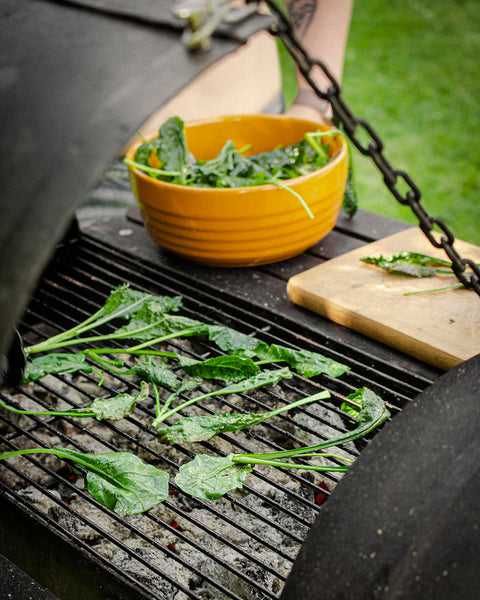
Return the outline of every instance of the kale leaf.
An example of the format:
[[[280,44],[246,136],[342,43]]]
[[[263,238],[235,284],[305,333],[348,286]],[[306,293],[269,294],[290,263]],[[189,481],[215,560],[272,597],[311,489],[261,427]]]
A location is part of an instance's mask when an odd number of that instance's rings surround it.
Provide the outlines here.
[[[191,461],[181,466],[178,473],[175,478],[175,483],[185,492],[195,497],[212,500],[220,498],[227,492],[237,488],[242,488],[243,482],[248,474],[253,468],[247,464],[240,465],[233,462],[233,454],[222,457],[203,455],[198,455]]]

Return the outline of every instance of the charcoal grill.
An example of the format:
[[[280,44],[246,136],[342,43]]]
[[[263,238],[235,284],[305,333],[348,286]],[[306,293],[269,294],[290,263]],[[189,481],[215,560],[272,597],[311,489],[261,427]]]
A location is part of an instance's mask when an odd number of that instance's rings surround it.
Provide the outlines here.
[[[78,554],[73,563],[97,574],[103,570],[123,583],[120,597],[177,598],[278,598],[299,549],[322,504],[335,487],[340,475],[333,473],[317,477],[295,473],[272,474],[269,470],[256,470],[245,485],[245,491],[212,503],[188,498],[172,484],[170,498],[158,509],[141,516],[123,518],[103,508],[84,491],[82,481],[68,466],[31,456],[6,465],[0,483],[6,507],[2,514],[22,513],[12,522],[32,522],[46,529],[49,542],[42,538],[40,559],[19,544],[17,524],[3,531],[3,545],[11,546],[14,538],[18,550],[13,557],[51,587],[53,581],[63,580],[56,592],[69,598],[85,596],[85,581],[90,599],[95,597],[90,576],[67,565],[68,576],[56,573],[59,539],[66,548],[65,556]],[[347,394],[366,384],[385,399],[394,415],[431,382],[435,372],[410,374],[406,369],[366,353],[330,335],[315,334],[283,315],[227,291],[220,296],[209,281],[201,281],[205,273],[198,269],[196,278],[187,272],[192,267],[169,256],[153,262],[141,257],[154,250],[146,239],[142,252],[125,252],[106,243],[102,224],[93,224],[84,233],[77,232],[60,246],[44,275],[21,322],[21,334],[28,343],[75,324],[99,308],[112,288],[126,281],[136,288],[158,294],[181,295],[184,299],[183,315],[229,326],[270,343],[280,343],[325,353],[351,366],[351,372],[337,380],[321,375],[312,382],[298,376],[278,389],[248,394],[239,405],[229,399],[202,406],[202,413],[210,413],[216,408],[261,411],[276,404],[283,397],[296,397],[327,388],[333,398],[314,409],[308,408],[244,436],[223,435],[220,444],[206,443],[206,453],[249,452],[256,448],[281,449],[348,430],[349,422],[342,417],[338,407]],[[5,450],[32,446],[71,445],[80,451],[128,449],[173,473],[194,449],[182,446],[172,450],[158,444],[148,424],[154,414],[152,405],[142,408],[124,425],[99,425],[73,419],[23,417],[19,420],[2,413],[2,440]],[[16,390],[13,395],[1,394],[4,402],[40,407],[58,403],[73,407],[89,403],[97,391],[95,377],[58,376],[47,382]],[[131,220],[120,230],[110,227],[117,240],[126,241],[144,233],[140,224]],[[196,342],[186,349],[195,357],[207,357],[216,351],[207,344]],[[131,389],[132,383],[113,376],[106,386],[108,391]],[[347,447],[345,456],[355,459],[366,441]],[[97,580],[99,598],[108,585]],[[213,275],[226,276],[228,272],[214,269]]]

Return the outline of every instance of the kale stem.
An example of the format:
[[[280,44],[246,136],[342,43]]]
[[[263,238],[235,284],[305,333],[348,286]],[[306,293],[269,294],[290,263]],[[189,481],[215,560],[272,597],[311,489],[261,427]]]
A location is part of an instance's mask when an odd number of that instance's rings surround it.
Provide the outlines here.
[[[153,350],[139,350],[134,347],[129,349],[117,348],[96,348],[88,351],[89,355],[92,354],[98,355],[109,354],[127,354],[150,355],[171,358],[178,358],[178,354],[172,352]],[[151,342],[146,343],[151,345]]]
[[[147,331],[152,328],[164,319],[158,321],[136,330],[117,334],[114,333],[87,337],[81,337],[54,344],[49,344],[43,347],[42,344],[30,347],[29,352],[39,352],[45,350],[51,350],[79,344],[118,339],[135,339],[135,335]],[[147,346],[162,342],[173,338],[191,334],[194,330],[190,328],[179,331],[159,337],[155,339],[143,343],[126,350],[118,350],[117,353],[134,353]]]
[[[84,321],[76,326],[64,331],[41,342],[24,348],[26,354],[34,353],[52,349],[51,345],[70,338],[74,335],[78,335],[79,329],[87,326],[96,320],[103,311],[103,309],[100,309]]]
[[[45,453],[57,455],[57,453],[51,449],[45,448],[35,448],[31,449],[24,449],[10,452],[6,453],[0,455],[0,460],[7,459],[11,457],[28,454]]]
[[[337,130],[330,130],[328,131],[318,131],[314,132],[310,131],[305,134],[305,138],[310,145],[315,151],[318,155],[324,157],[328,157],[328,154],[325,148],[320,145],[315,138],[319,138],[329,136],[333,136],[337,133],[341,132]]]
[[[330,397],[330,393],[328,391],[324,390],[308,397],[298,400],[287,405],[264,413],[265,420],[283,412],[291,410],[300,406],[314,402],[321,399],[325,399]]]
[[[271,459],[296,457],[306,455],[330,447],[344,444],[366,435],[372,431],[387,419],[390,415],[389,410],[382,404],[381,408],[375,418],[358,427],[354,430],[312,446],[283,451],[257,454],[256,453],[239,455],[248,458],[258,459],[257,458],[270,460]]]
[[[176,395],[173,393],[169,395],[162,408],[158,407],[156,418],[152,423],[152,427],[156,427],[163,421],[162,417],[166,412],[171,403]]]
[[[319,156],[324,156],[326,152],[322,148],[317,142],[314,138],[312,132],[311,134],[310,132],[305,134],[305,138],[312,148],[316,151]]]
[[[48,344],[48,346],[42,347],[38,345],[34,347],[30,347],[29,351],[30,353],[44,351],[48,351],[66,347],[76,345],[93,342],[110,340],[117,339],[128,338],[126,334],[107,334],[103,335],[75,338],[67,340],[52,344]]]
[[[409,292],[406,292],[402,295],[408,296],[410,295],[421,294],[437,292],[448,290],[457,289],[464,287],[462,283],[456,283],[449,286],[425,290],[421,290]]]
[[[162,414],[154,421],[153,426],[157,426],[164,421],[174,414],[185,408],[190,405],[200,400],[216,395],[221,395],[223,390],[218,390],[199,395],[184,402],[176,407],[172,409],[165,413],[165,406],[162,410]]]
[[[277,179],[271,178],[266,180],[266,182],[270,183],[277,186],[282,189],[294,195],[300,202],[311,219],[315,219],[314,215],[301,195],[289,187],[281,183]]]
[[[171,177],[176,177],[182,175],[183,178],[185,178],[185,172],[175,171],[168,171],[147,166],[132,160],[125,158],[124,161],[127,165],[137,169],[145,172],[150,175],[164,176]]]
[[[111,483],[116,484],[116,481],[113,477],[109,477],[107,473],[95,467],[96,466],[83,460],[81,454],[73,451],[65,452],[58,448],[34,448],[30,449],[24,449],[10,452],[0,455],[0,460],[16,456],[30,454],[38,454],[42,453],[55,455],[59,458],[66,459],[74,462],[88,471],[96,472],[100,473],[103,478]]]
[[[306,457],[310,458],[314,457],[321,458],[335,458],[349,463],[353,463],[354,462],[352,459],[348,459],[345,457],[339,455],[328,453],[312,453],[310,454],[302,454],[302,458],[306,458]]]
[[[37,416],[47,415],[50,416],[66,416],[79,417],[77,416],[86,417],[95,417],[95,412],[87,413],[80,413],[74,410],[72,411],[30,411],[26,410],[16,409],[10,406],[5,403],[0,399],[0,406],[13,413],[26,415]]]
[[[157,385],[153,382],[152,382],[155,398],[156,419],[158,419],[161,413],[160,401],[160,397]]]
[[[100,318],[104,311],[103,307],[81,323],[70,329],[48,339],[24,349],[27,354],[56,349],[77,343],[83,343],[84,340],[89,341],[96,341],[106,339],[115,339],[111,336],[99,336],[87,338],[77,338],[84,332],[100,326],[131,311],[136,306],[141,304],[146,300],[142,298],[119,310],[111,312]],[[73,344],[71,337],[77,336]],[[78,339],[81,341],[76,341]]]
[[[195,333],[194,329],[188,328],[161,336],[155,339],[147,341],[130,348],[125,352],[132,353],[136,353],[146,347],[160,343],[176,337],[188,336]],[[169,353],[165,353],[161,355],[168,356]],[[172,353],[174,356],[171,357],[177,356]]]
[[[112,360],[104,359],[99,356],[93,350],[88,350],[83,353],[91,359],[98,363],[98,364],[114,373],[121,374],[126,372],[117,369],[117,367],[122,366],[123,364],[123,361],[120,361],[122,365],[118,365],[120,359],[116,360]]]
[[[324,472],[337,471],[344,472],[348,469],[348,465],[327,466],[327,465],[318,466],[305,464],[292,463],[253,457],[252,459],[249,455],[233,455],[231,460],[235,463],[244,464],[258,464],[276,467],[290,468],[320,471]]]
[[[152,423],[152,427],[156,427],[164,420],[163,416],[172,402],[182,391],[186,391],[186,386],[182,386],[174,392],[170,394],[166,401],[161,409],[157,411],[156,418]]]
[[[145,302],[145,298],[141,298],[123,308],[106,314],[104,317],[98,319],[93,323],[88,325],[87,327],[83,326],[76,327],[77,335],[89,330],[95,327],[98,327],[114,319],[118,318],[122,316],[126,313],[131,313],[136,306],[141,306]],[[101,312],[102,308],[97,312]]]
[[[34,448],[30,449],[26,449],[10,452],[0,455],[0,460],[16,456],[28,454],[43,453],[55,455],[59,458],[71,461],[83,468],[88,472],[92,472],[98,475],[103,479],[116,487],[118,486],[118,480],[111,476],[106,469],[101,469],[97,467],[94,461],[96,456],[95,454],[90,455],[93,459],[89,461],[84,460],[82,453],[70,450],[65,451],[59,448]],[[132,492],[138,497],[136,490],[130,487],[124,485],[123,488]]]
[[[198,401],[199,400],[216,395],[221,395],[226,392],[219,390],[200,395],[194,398],[188,400],[167,412],[166,411],[169,405],[169,398],[166,402],[160,413],[152,424],[155,427],[177,412]],[[301,399],[282,407],[267,412],[258,416],[262,418],[262,421],[281,413],[306,404],[311,403],[320,399],[324,399],[330,397],[330,393],[325,390],[323,391],[308,397]]]
[[[337,129],[325,131],[308,132],[305,134],[305,138],[312,148],[316,151],[318,155],[323,156],[328,155],[325,150],[326,149],[317,143],[316,138],[328,137],[331,136],[333,137],[337,134],[343,135],[341,131]]]
[[[173,358],[179,357],[173,352],[155,351],[151,350],[142,352],[144,348],[178,337],[190,335],[196,331],[190,328],[185,329],[161,336],[157,338],[143,342],[132,347],[124,349],[95,349],[91,351],[100,354],[116,353],[127,354],[148,354]],[[145,327],[119,335],[114,335],[100,336],[100,339],[94,341],[100,341],[112,339],[134,339],[136,334],[145,332],[154,327],[164,319],[161,319],[160,321],[150,324]],[[93,340],[87,338],[83,338],[88,341],[92,341]]]
[[[252,145],[250,144],[246,144],[246,145],[239,149],[238,152],[240,154],[242,154],[251,148]]]

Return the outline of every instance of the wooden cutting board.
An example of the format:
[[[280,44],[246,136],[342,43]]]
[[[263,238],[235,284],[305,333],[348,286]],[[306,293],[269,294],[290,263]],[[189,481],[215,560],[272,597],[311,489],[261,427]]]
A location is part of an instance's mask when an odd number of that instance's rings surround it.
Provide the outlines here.
[[[480,352],[480,299],[475,292],[463,289],[423,294],[403,295],[408,292],[432,289],[456,283],[454,275],[420,279],[386,273],[378,267],[361,262],[360,257],[368,256],[391,255],[402,250],[415,251],[445,259],[445,251],[434,248],[419,229],[415,227],[382,239],[345,254],[292,277],[287,283],[287,292],[292,301],[331,320],[379,341],[441,369],[447,370]],[[463,258],[468,258],[480,263],[480,247],[458,240],[454,246]]]

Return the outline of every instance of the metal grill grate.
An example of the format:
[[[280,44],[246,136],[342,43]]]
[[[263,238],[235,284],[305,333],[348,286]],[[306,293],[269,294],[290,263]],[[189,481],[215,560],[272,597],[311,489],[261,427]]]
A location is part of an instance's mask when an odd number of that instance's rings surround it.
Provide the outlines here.
[[[232,397],[218,397],[186,410],[184,414],[211,414],[216,411],[261,412],[322,389],[330,390],[332,398],[303,408],[241,433],[223,435],[205,444],[168,447],[158,443],[150,424],[154,416],[154,400],[139,406],[132,416],[118,423],[70,418],[0,415],[0,439],[4,451],[41,446],[63,446],[86,452],[128,450],[173,475],[180,464],[198,452],[220,454],[284,449],[307,443],[312,444],[347,430],[351,426],[339,409],[344,397],[359,387],[368,386],[385,399],[393,415],[431,382],[364,354],[348,345],[316,334],[313,339],[284,319],[251,307],[246,301],[216,295],[210,288],[162,265],[152,265],[83,236],[62,246],[50,264],[22,322],[22,335],[29,344],[76,324],[98,309],[113,288],[127,281],[135,288],[162,295],[182,295],[184,305],[181,314],[192,318],[225,325],[266,341],[320,352],[348,365],[352,370],[336,379],[321,375],[309,381],[299,375],[272,388]],[[45,455],[31,455],[3,461],[0,470],[0,487],[5,496],[35,516],[50,530],[64,537],[93,561],[127,582],[140,596],[155,599],[278,599],[297,552],[320,507],[336,485],[339,475],[256,467],[242,489],[210,503],[184,495],[171,481],[169,499],[143,515],[118,516],[100,505],[83,489],[83,477],[59,459]],[[54,376],[0,396],[6,403],[28,409],[81,407],[99,396],[133,390],[137,383],[122,376],[107,376],[100,389],[97,375]],[[169,342],[168,348],[199,359],[214,355],[219,351],[201,340]],[[354,460],[366,442],[360,441],[338,450],[345,456]]]

